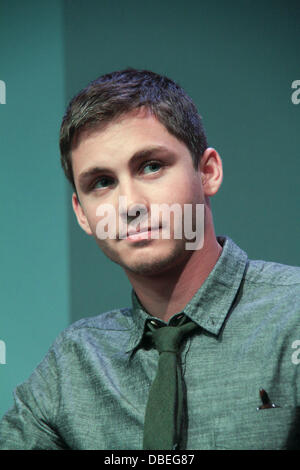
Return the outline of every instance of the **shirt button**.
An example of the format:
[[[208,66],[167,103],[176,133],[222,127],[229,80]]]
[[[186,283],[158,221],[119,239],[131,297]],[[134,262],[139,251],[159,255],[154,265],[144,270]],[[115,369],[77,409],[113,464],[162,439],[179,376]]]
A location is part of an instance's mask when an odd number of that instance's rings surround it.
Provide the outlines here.
[[[158,327],[159,326],[157,322],[153,320],[150,320],[150,323],[155,326]]]

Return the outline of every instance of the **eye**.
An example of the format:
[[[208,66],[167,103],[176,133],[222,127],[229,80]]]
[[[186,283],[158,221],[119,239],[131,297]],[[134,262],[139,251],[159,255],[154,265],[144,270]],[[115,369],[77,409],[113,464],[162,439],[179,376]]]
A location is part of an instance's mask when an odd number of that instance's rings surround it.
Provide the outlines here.
[[[108,187],[109,185],[113,183],[113,179],[109,177],[104,176],[95,180],[92,184],[92,188],[95,189],[99,189]]]
[[[147,164],[143,166],[143,170],[146,174],[149,173],[154,173],[160,170],[162,166],[163,165],[159,162],[153,161],[152,162],[148,162]]]

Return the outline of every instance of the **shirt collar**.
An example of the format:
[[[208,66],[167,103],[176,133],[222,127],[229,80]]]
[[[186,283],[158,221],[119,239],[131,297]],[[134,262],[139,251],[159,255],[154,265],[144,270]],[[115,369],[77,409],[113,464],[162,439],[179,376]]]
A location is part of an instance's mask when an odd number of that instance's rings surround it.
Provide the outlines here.
[[[227,236],[221,235],[216,238],[223,248],[221,254],[212,270],[197,292],[180,313],[185,313],[188,317],[202,328],[217,336],[228,314],[236,296],[243,278],[248,258],[246,253],[234,243],[232,239]],[[145,311],[133,289],[131,293],[132,305],[132,312],[133,326],[127,350],[129,351],[135,348],[139,343],[143,336],[146,322],[151,316]]]

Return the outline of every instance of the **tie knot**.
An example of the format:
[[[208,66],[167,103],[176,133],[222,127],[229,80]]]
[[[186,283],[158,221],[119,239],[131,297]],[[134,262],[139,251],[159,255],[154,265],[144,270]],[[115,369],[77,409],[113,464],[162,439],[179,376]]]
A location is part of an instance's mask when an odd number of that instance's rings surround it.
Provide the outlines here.
[[[197,326],[194,322],[190,321],[186,316],[181,324],[176,326],[162,326],[154,329],[150,327],[152,332],[150,334],[155,345],[155,346],[159,353],[165,352],[169,352],[176,353],[179,351],[181,342],[184,336],[194,330]]]

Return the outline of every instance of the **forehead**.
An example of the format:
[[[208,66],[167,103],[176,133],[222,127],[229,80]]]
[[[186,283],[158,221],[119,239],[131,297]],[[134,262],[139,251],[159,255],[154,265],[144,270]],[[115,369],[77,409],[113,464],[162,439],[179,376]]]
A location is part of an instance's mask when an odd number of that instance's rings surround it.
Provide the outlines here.
[[[89,129],[82,131],[72,150],[72,160],[74,175],[79,172],[92,165],[108,163],[116,164],[121,160],[128,160],[136,152],[152,145],[162,146],[168,148],[170,152],[190,155],[186,145],[180,141],[166,129],[164,125],[147,109],[140,108],[129,113],[124,114],[106,125],[99,128]]]

